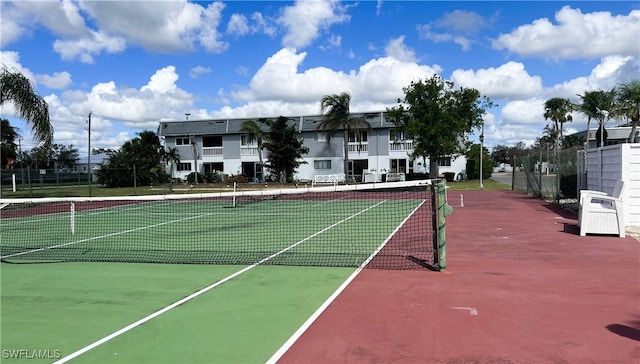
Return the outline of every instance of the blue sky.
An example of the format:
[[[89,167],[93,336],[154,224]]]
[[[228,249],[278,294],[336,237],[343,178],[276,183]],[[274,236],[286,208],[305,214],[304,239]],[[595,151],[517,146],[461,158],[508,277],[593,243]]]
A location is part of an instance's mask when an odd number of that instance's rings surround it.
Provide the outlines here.
[[[154,1],[5,1],[0,1],[0,62],[25,74],[49,104],[55,143],[76,146],[84,156],[87,151],[87,115],[92,111],[91,148],[117,148],[143,130],[156,130],[158,120],[183,120],[188,112],[190,120],[235,117],[269,117],[319,114],[322,95],[350,92],[352,111],[381,111],[394,106],[409,82],[438,74],[459,87],[473,87],[499,104],[485,116],[485,144],[490,148],[498,144],[533,143],[547,123],[542,116],[544,100],[554,97],[575,99],[586,91],[612,88],[621,83],[640,78],[640,4],[636,1],[593,1],[573,2],[551,1],[341,1],[235,1],[219,2],[158,0]],[[15,117],[12,104],[4,104],[0,113],[21,130],[23,148],[34,146],[29,127]],[[566,125],[565,134],[586,129],[586,119],[575,113],[573,122]]]

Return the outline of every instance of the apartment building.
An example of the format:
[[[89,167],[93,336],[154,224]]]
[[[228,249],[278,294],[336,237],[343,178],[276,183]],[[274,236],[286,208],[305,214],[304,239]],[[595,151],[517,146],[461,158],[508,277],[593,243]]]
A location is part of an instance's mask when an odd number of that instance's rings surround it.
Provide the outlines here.
[[[183,179],[189,174],[196,171],[202,174],[221,173],[228,175],[244,174],[250,181],[262,181],[259,155],[260,151],[255,140],[250,140],[249,135],[241,131],[244,122],[248,120],[260,121],[267,118],[239,118],[235,119],[216,119],[173,121],[160,121],[157,133],[166,148],[176,148],[181,161],[174,166],[173,178]],[[366,182],[365,175],[383,176],[389,173],[407,174],[428,172],[429,160],[411,158],[413,143],[404,133],[396,130],[393,124],[385,120],[386,112],[371,112],[369,113],[354,113],[351,117],[363,117],[371,126],[370,130],[361,132],[361,138],[357,139],[355,133],[351,132],[348,137],[348,175],[350,181]],[[302,157],[307,162],[299,167],[295,176],[296,180],[313,180],[316,175],[339,174],[344,172],[344,144],[342,131],[337,131],[329,139],[325,133],[317,132],[317,125],[322,121],[323,115],[287,117],[288,123],[297,129],[304,144],[310,151]],[[465,175],[466,159],[462,156],[455,158],[444,158],[438,162],[440,166],[440,172],[454,172],[457,178],[461,178]],[[263,160],[268,160],[267,150],[263,150]]]

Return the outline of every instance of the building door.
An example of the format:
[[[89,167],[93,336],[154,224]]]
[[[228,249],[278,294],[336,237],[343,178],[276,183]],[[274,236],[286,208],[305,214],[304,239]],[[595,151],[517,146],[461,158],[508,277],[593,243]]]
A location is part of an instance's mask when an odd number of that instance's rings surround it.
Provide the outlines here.
[[[215,163],[203,163],[203,172],[205,175],[210,174],[215,174],[219,172],[221,173],[223,170],[223,163],[221,162],[217,162]]]
[[[247,179],[248,182],[262,182],[262,176],[261,171],[260,164],[256,162],[242,162],[242,169],[243,173]]]
[[[368,169],[368,159],[362,159],[360,160],[349,160],[348,170],[349,174],[348,180],[358,182],[362,181],[363,170]]]
[[[407,160],[405,159],[391,159],[390,162],[390,173],[406,173],[406,166]]]
[[[221,182],[223,169],[223,162],[217,162],[213,163],[203,163],[203,170],[204,176],[208,179],[209,183],[216,182]]]

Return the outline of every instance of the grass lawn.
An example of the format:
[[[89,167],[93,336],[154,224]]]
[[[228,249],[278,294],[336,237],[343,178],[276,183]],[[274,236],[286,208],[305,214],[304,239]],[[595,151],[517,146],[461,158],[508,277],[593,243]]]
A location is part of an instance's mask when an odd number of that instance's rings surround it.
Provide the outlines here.
[[[1,198],[36,198],[59,197],[89,197],[124,196],[149,195],[180,194],[228,191],[229,189],[226,185],[220,184],[202,184],[192,187],[183,185],[175,187],[171,189],[167,186],[142,186],[138,187],[106,188],[93,185],[90,190],[88,185],[80,186],[76,185],[60,186],[52,186],[27,188],[14,192],[8,189],[3,189]],[[479,180],[469,180],[465,181],[460,181],[448,182],[447,185],[451,190],[480,190],[479,185]],[[487,179],[483,181],[483,186],[485,190],[511,190],[511,185],[498,182],[492,179]],[[285,186],[275,184],[278,188],[295,187],[295,185]],[[251,184],[251,188],[256,187]]]

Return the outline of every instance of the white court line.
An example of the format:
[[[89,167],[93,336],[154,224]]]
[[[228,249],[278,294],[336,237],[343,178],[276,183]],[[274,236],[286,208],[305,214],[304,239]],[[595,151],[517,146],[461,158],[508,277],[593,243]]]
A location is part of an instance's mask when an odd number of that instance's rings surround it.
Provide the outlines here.
[[[451,308],[457,310],[464,310],[468,311],[471,316],[477,316],[478,314],[478,312],[476,308],[472,307],[459,307],[455,306]]]
[[[274,354],[265,364],[276,364],[277,362],[293,345],[327,308],[346,288],[364,268],[384,247],[388,242],[406,222],[425,202],[424,199],[391,233],[373,253],[346,279],[343,283],[307,320]]]
[[[234,278],[246,272],[267,261],[272,259],[289,250],[333,228],[367,211],[380,205],[386,201],[386,199],[368,207],[317,232],[267,257],[228,276],[221,280],[216,282],[157,311],[131,324],[80,349],[73,353],[58,360],[53,364],[60,364],[65,363],[95,348],[108,341],[129,331],[134,328],[143,324],[162,314],[167,312],[176,307],[181,305]]]
[[[4,256],[0,256],[0,259],[4,259],[42,251],[64,247],[71,245],[78,244],[86,242],[129,233],[140,231],[160,226],[181,222],[206,216],[211,215],[211,214],[204,214],[196,216],[193,216],[176,220],[168,221],[160,223],[132,229],[117,232],[99,236],[74,241],[55,245],[21,252]]]

